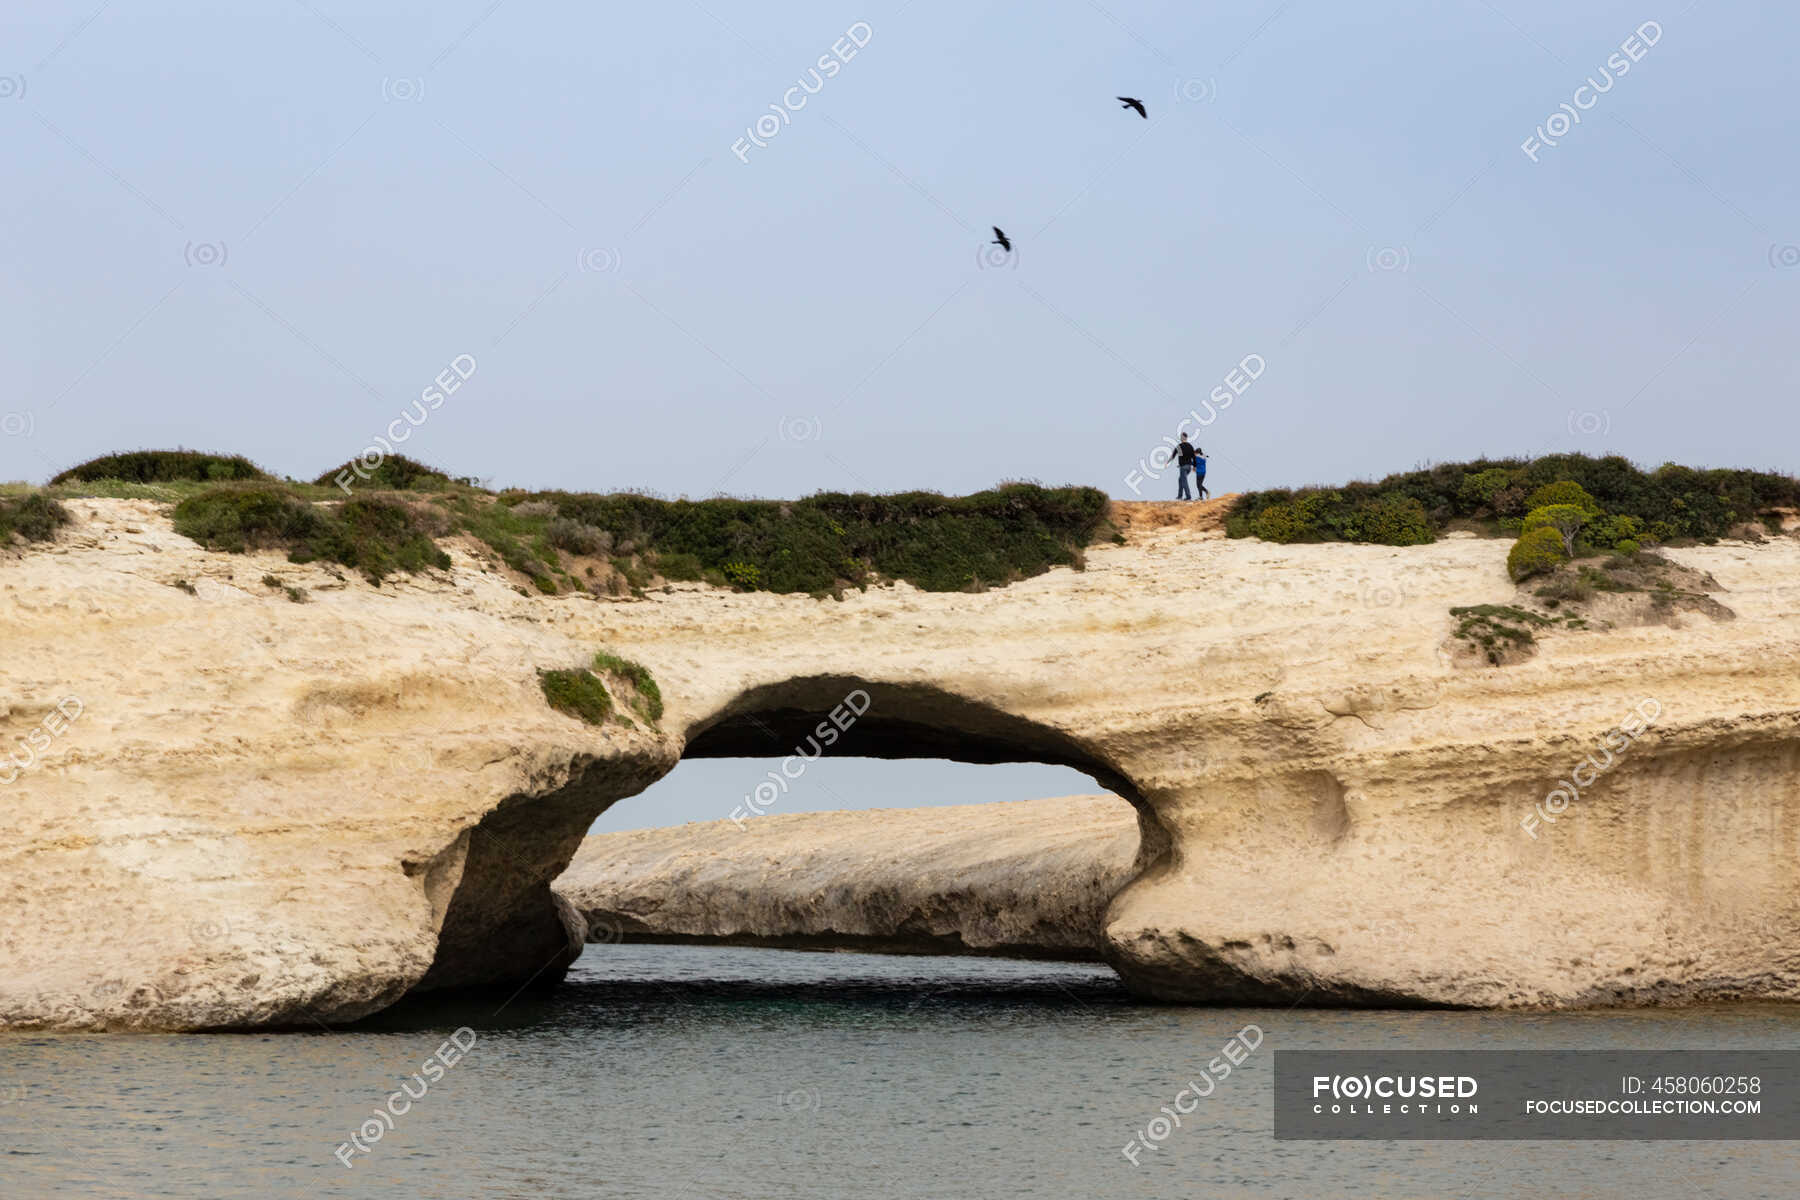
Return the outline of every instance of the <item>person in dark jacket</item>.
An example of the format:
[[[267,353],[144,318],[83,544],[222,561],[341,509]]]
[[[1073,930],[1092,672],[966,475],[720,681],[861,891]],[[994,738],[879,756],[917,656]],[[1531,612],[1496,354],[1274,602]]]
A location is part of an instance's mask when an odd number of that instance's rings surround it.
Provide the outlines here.
[[[1173,452],[1179,469],[1177,500],[1192,500],[1194,496],[1189,487],[1189,476],[1196,471],[1196,462],[1203,462],[1195,448],[1189,441],[1188,435],[1184,433],[1180,435],[1180,442]],[[1202,478],[1205,467],[1201,466]]]

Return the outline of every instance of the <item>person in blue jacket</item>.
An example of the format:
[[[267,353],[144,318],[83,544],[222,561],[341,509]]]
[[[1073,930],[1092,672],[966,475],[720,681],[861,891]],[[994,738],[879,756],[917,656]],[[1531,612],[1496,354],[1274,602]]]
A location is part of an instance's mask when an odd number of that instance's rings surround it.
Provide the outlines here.
[[[1191,500],[1195,498],[1189,487],[1189,473],[1196,475],[1196,486],[1202,499],[1207,494],[1204,487],[1205,461],[1202,451],[1191,444],[1187,434],[1183,433],[1180,437],[1180,442],[1173,452],[1179,469],[1177,500]]]

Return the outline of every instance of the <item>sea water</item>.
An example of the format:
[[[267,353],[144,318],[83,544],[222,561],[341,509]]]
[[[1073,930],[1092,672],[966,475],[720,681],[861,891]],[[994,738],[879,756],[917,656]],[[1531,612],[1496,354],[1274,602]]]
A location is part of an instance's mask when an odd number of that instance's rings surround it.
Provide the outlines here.
[[[1272,1136],[1272,1055],[1277,1048],[1800,1047],[1800,1009],[1775,1005],[1551,1014],[1190,1008],[1135,1003],[1104,966],[720,948],[594,945],[554,992],[411,1006],[356,1028],[232,1034],[0,1036],[0,1197],[486,1196],[760,1200],[1136,1197],[1791,1197],[1800,1193],[1800,1144],[1781,1142],[1276,1142]],[[1260,1028],[1260,1042],[1181,1122],[1146,1140],[1150,1124],[1247,1024]],[[1133,1162],[1123,1147],[1149,1140]]]

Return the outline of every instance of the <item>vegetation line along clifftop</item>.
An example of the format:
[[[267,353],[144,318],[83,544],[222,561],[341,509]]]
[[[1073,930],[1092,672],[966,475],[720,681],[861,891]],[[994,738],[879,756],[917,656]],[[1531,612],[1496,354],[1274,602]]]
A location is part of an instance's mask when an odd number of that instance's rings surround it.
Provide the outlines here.
[[[402,456],[390,456],[369,471],[332,468],[310,483],[276,478],[241,456],[178,450],[110,454],[60,472],[45,489],[13,488],[0,497],[0,541],[48,541],[67,518],[57,500],[74,496],[133,496],[173,503],[176,530],[219,552],[282,548],[296,562],[320,560],[352,567],[377,584],[389,574],[448,566],[440,540],[455,537],[545,595],[583,589],[622,596],[667,581],[703,580],[718,586],[826,596],[885,580],[904,580],[927,591],[985,590],[1063,566],[1081,568],[1085,547],[1118,534],[1107,518],[1110,502],[1098,488],[1011,482],[972,495],[823,493],[792,501],[741,499],[674,500],[638,493],[494,491]],[[1543,572],[1586,552],[1634,553],[1644,545],[1721,538],[1758,519],[1778,525],[1777,510],[1800,508],[1800,482],[1790,476],[1744,470],[1698,470],[1669,464],[1646,473],[1621,457],[1553,456],[1438,465],[1369,482],[1244,493],[1225,516],[1228,534],[1283,543],[1333,540],[1404,546],[1428,542],[1452,528],[1520,538],[1510,565],[1516,579]]]

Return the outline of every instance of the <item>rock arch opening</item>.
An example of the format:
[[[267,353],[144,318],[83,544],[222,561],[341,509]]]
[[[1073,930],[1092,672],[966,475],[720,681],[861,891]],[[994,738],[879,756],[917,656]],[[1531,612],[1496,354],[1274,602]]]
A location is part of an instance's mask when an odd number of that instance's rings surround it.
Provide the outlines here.
[[[659,754],[574,764],[565,780],[541,795],[509,797],[443,856],[460,860],[459,879],[445,909],[437,956],[417,991],[559,980],[581,950],[589,930],[583,914],[553,887],[573,859],[595,818],[617,801],[638,794],[685,759],[771,759],[790,772],[820,758],[933,759],[972,764],[1039,763],[1072,768],[1131,805],[1138,813],[1128,872],[1106,886],[1123,886],[1168,852],[1169,839],[1136,785],[1103,748],[1043,719],[1028,718],[927,683],[887,682],[849,674],[812,676],[750,687],[686,725]],[[896,895],[893,904],[914,906],[892,922],[902,935],[885,948],[875,936],[869,947],[927,951],[955,916],[948,909]],[[997,933],[992,952],[1017,952]],[[602,930],[595,941],[631,932],[621,927]],[[894,846],[869,845],[868,855],[875,859]]]
[[[683,759],[805,757],[827,752],[835,756],[886,759],[925,758],[977,764],[1038,763],[1072,768],[1130,803],[1138,813],[1141,844],[1137,865],[1141,868],[1167,854],[1170,840],[1138,786],[1102,748],[1061,728],[925,683],[875,683],[850,675],[820,675],[750,688],[688,730]],[[867,698],[860,706],[850,703],[858,695]]]

